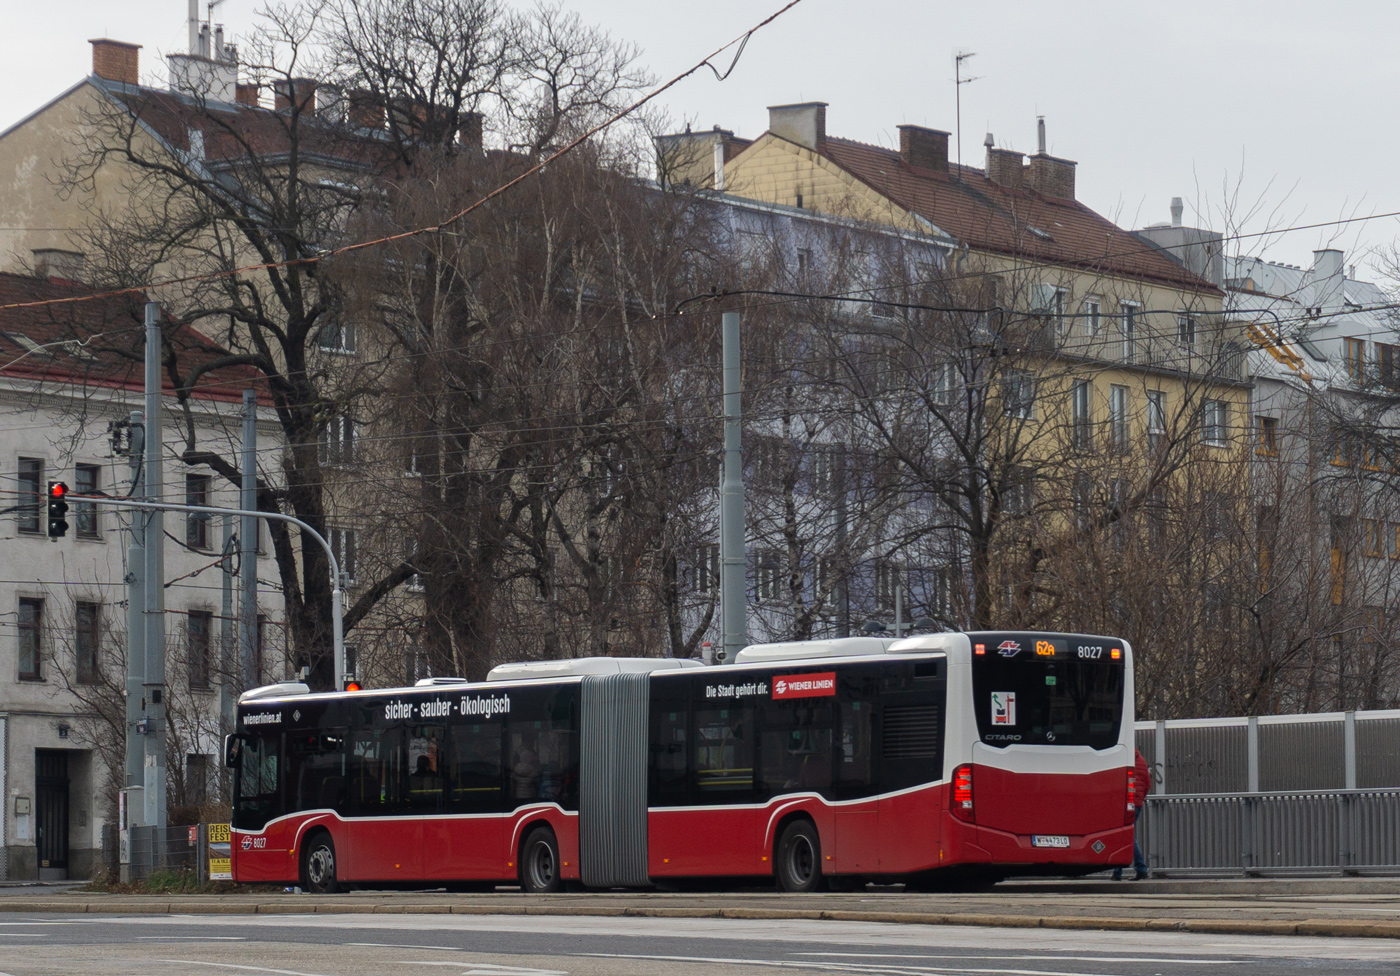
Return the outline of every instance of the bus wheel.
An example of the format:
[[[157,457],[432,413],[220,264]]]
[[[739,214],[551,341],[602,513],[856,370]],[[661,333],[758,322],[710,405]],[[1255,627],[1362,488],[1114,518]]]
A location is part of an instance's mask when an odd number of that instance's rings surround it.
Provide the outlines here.
[[[303,876],[307,891],[316,894],[335,894],[339,889],[336,868],[335,849],[329,833],[320,832],[304,847],[303,860]]]
[[[775,861],[779,886],[786,892],[809,892],[815,890],[821,882],[820,841],[815,827],[810,821],[798,820],[788,825],[784,830],[778,843]]]
[[[559,870],[560,861],[557,842],[553,830],[546,826],[540,826],[531,830],[526,836],[521,849],[519,870],[521,887],[526,893],[551,893],[561,891],[562,885]]]

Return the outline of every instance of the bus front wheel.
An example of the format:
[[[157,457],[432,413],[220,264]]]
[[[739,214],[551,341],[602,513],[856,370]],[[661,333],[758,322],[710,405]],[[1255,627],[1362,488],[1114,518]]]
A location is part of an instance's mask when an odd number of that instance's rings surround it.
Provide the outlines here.
[[[322,832],[314,836],[304,848],[303,861],[303,876],[307,892],[317,894],[333,894],[339,890],[337,877],[335,851],[333,841],[328,833]]]
[[[788,825],[782,833],[776,851],[776,871],[779,885],[785,892],[810,892],[817,888],[821,880],[821,861],[819,836],[815,827],[810,821],[798,820]]]
[[[559,870],[560,862],[557,841],[552,830],[545,825],[533,829],[527,834],[521,848],[520,861],[520,880],[522,889],[528,893],[551,893],[561,891],[562,885]]]

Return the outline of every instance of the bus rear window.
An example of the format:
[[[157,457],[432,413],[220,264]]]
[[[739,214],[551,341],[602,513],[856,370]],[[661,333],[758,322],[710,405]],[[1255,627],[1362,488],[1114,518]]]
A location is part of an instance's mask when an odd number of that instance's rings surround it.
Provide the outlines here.
[[[972,635],[983,651],[972,656],[974,708],[981,741],[997,747],[1013,744],[1074,745],[1105,749],[1118,744],[1123,707],[1124,663],[1120,652],[1114,657],[1111,646],[1073,637],[1046,637],[1015,635]]]

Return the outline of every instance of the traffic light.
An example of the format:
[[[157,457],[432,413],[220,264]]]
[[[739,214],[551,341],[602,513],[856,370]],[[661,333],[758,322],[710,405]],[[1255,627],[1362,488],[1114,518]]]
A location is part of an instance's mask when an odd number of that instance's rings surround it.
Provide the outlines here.
[[[362,690],[361,684],[352,678],[348,678],[344,682],[343,690],[349,692]]]
[[[68,504],[66,500],[68,486],[62,482],[50,481],[48,485],[48,537],[53,538],[60,538],[66,535],[69,527],[66,517],[68,510]]]

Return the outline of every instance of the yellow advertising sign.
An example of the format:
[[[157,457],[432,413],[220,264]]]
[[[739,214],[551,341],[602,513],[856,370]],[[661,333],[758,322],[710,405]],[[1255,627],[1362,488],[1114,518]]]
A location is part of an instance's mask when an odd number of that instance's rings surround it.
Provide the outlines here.
[[[211,880],[232,880],[230,823],[211,823],[207,825],[208,871],[207,877]]]

